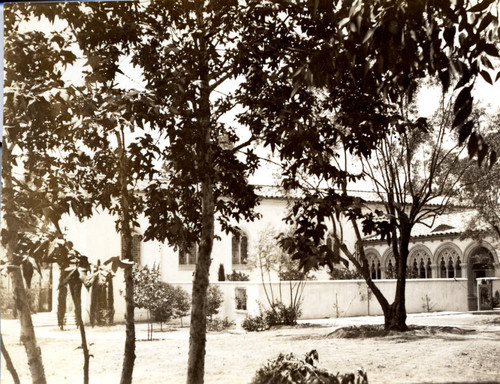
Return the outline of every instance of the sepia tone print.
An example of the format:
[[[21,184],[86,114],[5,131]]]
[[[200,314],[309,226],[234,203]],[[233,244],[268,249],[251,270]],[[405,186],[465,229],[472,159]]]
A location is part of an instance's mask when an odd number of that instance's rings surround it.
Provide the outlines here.
[[[500,293],[499,121],[498,3],[494,1],[325,1],[304,0],[280,1],[142,0],[4,4],[4,114],[2,148],[1,307],[2,383],[190,383],[435,383],[499,381]]]

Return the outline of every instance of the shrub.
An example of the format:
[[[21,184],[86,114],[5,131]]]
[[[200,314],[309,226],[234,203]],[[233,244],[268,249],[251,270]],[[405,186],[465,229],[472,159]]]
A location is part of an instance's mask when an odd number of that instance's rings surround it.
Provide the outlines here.
[[[251,384],[287,384],[289,383],[304,384],[368,384],[367,373],[360,370],[357,374],[351,373],[342,375],[340,374],[335,375],[327,370],[319,368],[316,365],[319,356],[316,350],[312,350],[311,352],[307,353],[303,359],[299,359],[292,354],[285,355],[281,354],[275,359],[271,360],[263,367],[258,370]]]
[[[229,321],[227,317],[222,319],[221,318],[217,318],[209,319],[207,322],[207,330],[213,332],[220,332],[225,330],[235,325],[235,321]]]
[[[233,270],[232,274],[227,274],[226,277],[228,281],[248,281],[250,280],[249,275],[244,273]]]
[[[340,269],[334,268],[330,270],[330,280],[356,280],[363,279],[362,275],[356,270],[350,270],[346,268]]]
[[[254,331],[264,331],[272,326],[283,325],[296,325],[298,317],[302,314],[299,306],[287,306],[280,302],[276,302],[271,308],[264,311],[259,315],[255,316],[247,316],[242,323],[242,327],[249,332]]]
[[[266,330],[268,328],[264,317],[261,313],[260,315],[255,316],[251,316],[249,315],[243,320],[242,325],[243,329],[244,329],[249,332],[262,331]]]
[[[492,304],[493,308],[497,308],[500,307],[500,292],[497,290],[493,296],[492,300]]]
[[[298,305],[294,306],[287,306],[281,302],[277,302],[272,305],[272,307],[264,312],[264,316],[267,327],[278,325],[296,325],[298,317],[300,317],[301,313],[300,307]]]
[[[225,281],[225,276],[224,265],[222,264],[220,264],[218,272],[218,281]]]
[[[175,311],[174,317],[181,318],[188,315],[191,307],[191,301],[189,293],[181,287],[175,287],[173,292],[174,306],[174,313]]]
[[[219,309],[223,302],[223,294],[221,290],[218,286],[209,286],[207,294],[207,307],[206,316],[211,318],[215,315],[219,313]]]

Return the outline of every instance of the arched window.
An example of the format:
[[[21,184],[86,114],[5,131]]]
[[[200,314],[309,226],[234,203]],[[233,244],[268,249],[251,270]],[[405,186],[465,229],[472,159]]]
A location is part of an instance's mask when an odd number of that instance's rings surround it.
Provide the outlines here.
[[[240,232],[236,233],[232,235],[232,265],[239,264],[247,264],[248,258],[248,240],[247,235],[240,231]]]
[[[453,246],[447,246],[437,254],[437,260],[439,260],[439,278],[447,278],[462,277],[461,268],[457,268],[457,265],[460,265],[460,260],[459,255],[457,251]]]
[[[191,245],[182,247],[179,250],[179,264],[182,265],[195,265],[197,262],[199,254],[199,248],[197,243],[192,243]]]
[[[420,247],[415,247],[417,248],[411,250],[411,258],[412,259],[408,258],[408,270],[407,275],[413,278],[428,279],[431,277],[430,269],[430,265],[428,263],[426,264],[425,260],[430,260],[430,255],[428,251],[424,248]]]
[[[368,251],[365,255],[371,279],[381,279],[381,266],[380,261],[377,254],[372,251]]]
[[[140,265],[141,263],[141,235],[137,233],[133,233],[132,236],[131,247],[131,251],[132,259],[136,264]],[[126,254],[124,237],[122,234],[121,239],[121,258],[124,259]]]

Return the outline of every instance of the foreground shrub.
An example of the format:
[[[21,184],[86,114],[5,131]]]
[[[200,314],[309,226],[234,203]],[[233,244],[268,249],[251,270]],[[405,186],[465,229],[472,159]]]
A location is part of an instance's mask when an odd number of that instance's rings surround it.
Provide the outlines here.
[[[263,367],[258,370],[251,384],[348,384],[368,384],[367,373],[359,369],[357,374],[352,373],[344,374],[333,374],[327,370],[321,369],[316,366],[319,357],[316,350],[312,350],[311,352],[307,353],[303,359],[299,359],[292,354],[285,355],[281,354],[275,359],[271,360]]]
[[[242,325],[243,329],[244,329],[249,332],[253,332],[266,330],[268,328],[264,317],[261,313],[260,315],[254,316],[248,316],[243,320]]]
[[[223,319],[219,318],[208,319],[207,324],[207,330],[213,332],[220,332],[225,330],[235,325],[235,321],[229,321],[227,317]]]

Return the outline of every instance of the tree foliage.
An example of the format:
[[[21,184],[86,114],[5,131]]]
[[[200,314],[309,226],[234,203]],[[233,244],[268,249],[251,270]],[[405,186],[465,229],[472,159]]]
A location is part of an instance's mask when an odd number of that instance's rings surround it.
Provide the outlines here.
[[[479,132],[473,129],[471,90],[478,76],[488,80],[493,67],[490,61],[499,55],[494,43],[497,36],[497,19],[490,11],[492,1],[484,1],[474,6],[460,2],[417,1],[409,3],[376,1],[364,2],[355,0],[333,4],[324,2],[250,3],[253,10],[246,25],[241,63],[247,75],[240,89],[242,100],[248,111],[240,116],[256,134],[261,135],[266,146],[278,150],[284,169],[282,182],[285,189],[301,188],[305,191],[303,200],[296,203],[290,217],[297,225],[296,236],[285,244],[306,270],[321,265],[332,265],[332,259],[340,257],[341,244],[336,244],[333,252],[321,252],[319,248],[328,230],[327,221],[337,221],[341,215],[355,221],[363,215],[364,201],[347,193],[345,185],[362,177],[362,173],[345,171],[340,165],[344,161],[343,151],[350,155],[368,158],[375,148],[390,148],[383,141],[392,136],[402,139],[406,136],[415,139],[426,130],[427,121],[417,114],[406,113],[405,108],[413,102],[420,81],[429,77],[437,79],[445,92],[454,88],[451,128],[459,134],[459,145],[466,143],[470,157],[477,155],[479,164],[489,155],[491,164],[495,159],[495,153],[490,151]],[[388,212],[392,220],[377,222],[373,216],[365,218],[366,232],[379,231],[396,239],[403,235],[409,238],[412,225],[402,219],[408,214],[396,199],[391,207],[401,210],[401,217],[396,219],[395,212]],[[395,304],[387,313],[392,327],[405,329],[404,282]],[[303,187],[311,180],[328,185],[321,193]],[[419,207],[426,198],[415,194],[414,204]],[[404,196],[408,191],[400,189],[398,197]],[[358,229],[357,238],[363,238]]]

